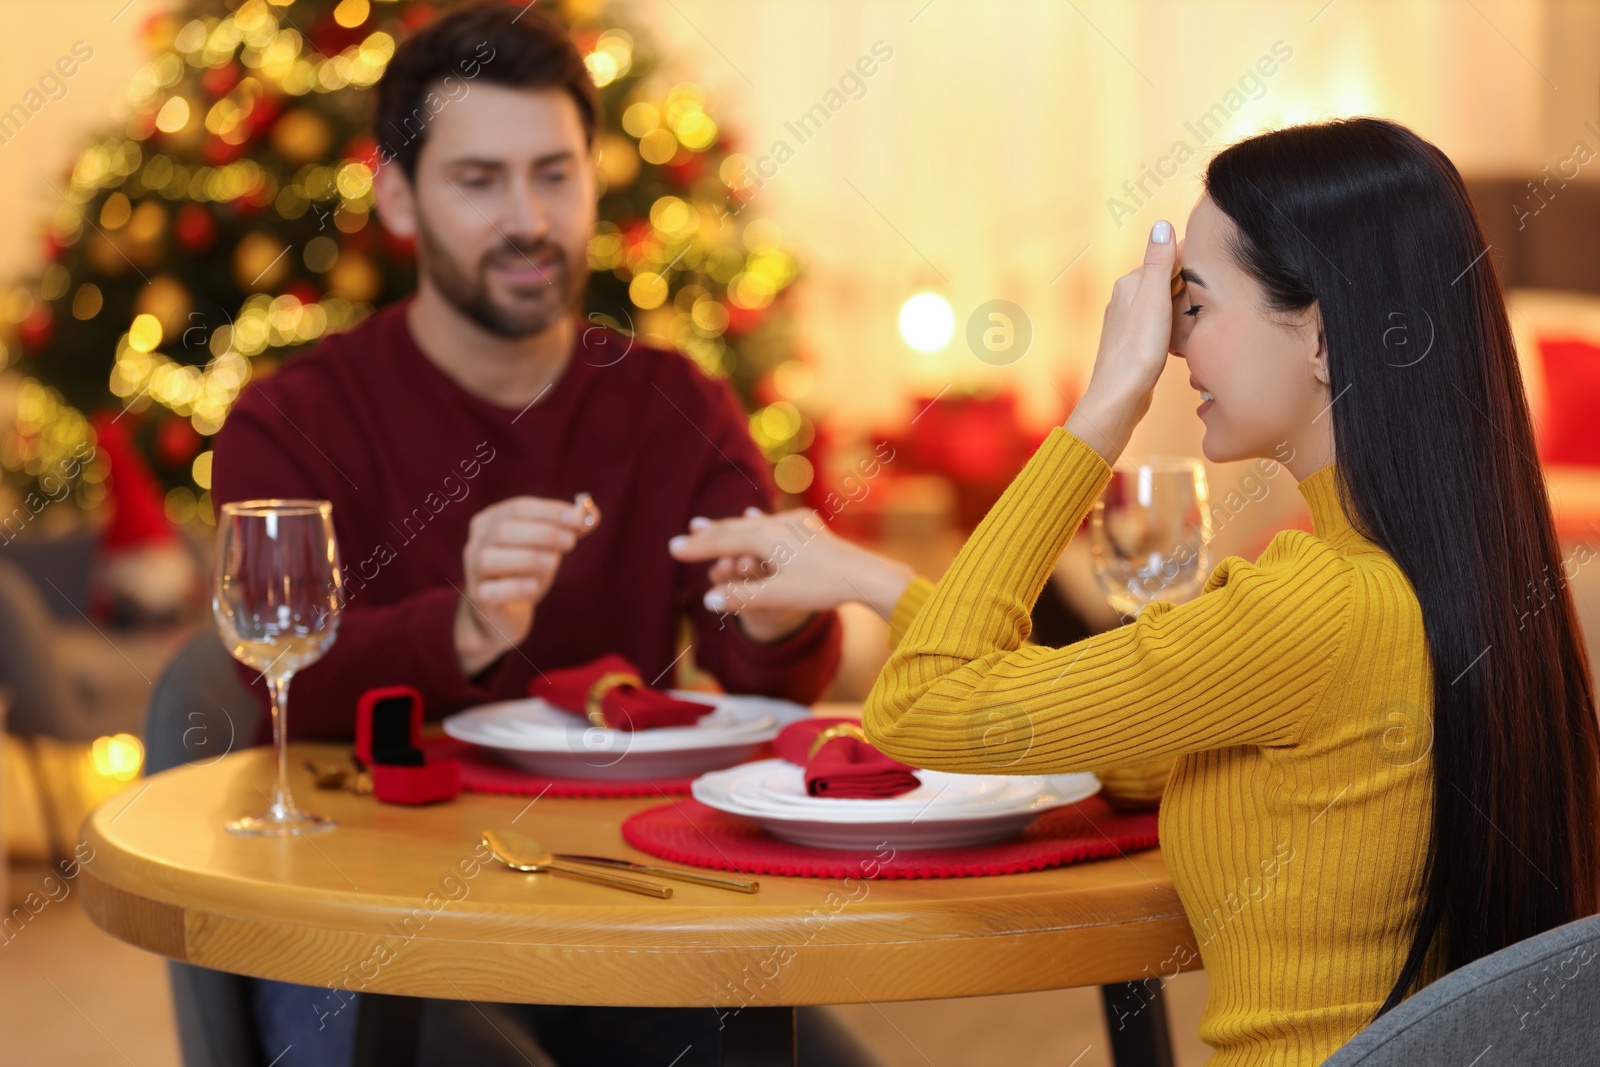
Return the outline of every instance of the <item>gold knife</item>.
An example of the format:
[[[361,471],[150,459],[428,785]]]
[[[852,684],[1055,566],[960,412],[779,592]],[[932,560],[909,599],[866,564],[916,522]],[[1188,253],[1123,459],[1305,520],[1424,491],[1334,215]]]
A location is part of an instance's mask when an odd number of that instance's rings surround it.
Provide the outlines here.
[[[563,861],[600,865],[624,869],[641,874],[648,874],[747,893],[756,893],[760,885],[756,881],[715,876],[684,870],[637,863],[625,860],[607,857],[571,854],[556,854],[553,858]]]

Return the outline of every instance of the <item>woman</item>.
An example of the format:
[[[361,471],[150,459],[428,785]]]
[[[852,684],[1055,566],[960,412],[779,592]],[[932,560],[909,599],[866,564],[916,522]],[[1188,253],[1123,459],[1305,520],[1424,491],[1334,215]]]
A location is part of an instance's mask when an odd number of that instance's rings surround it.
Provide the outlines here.
[[[1501,291],[1460,174],[1439,150],[1396,123],[1361,117],[1270,132],[1223,150],[1210,164],[1180,252],[1165,221],[1155,224],[1143,265],[1115,282],[1090,385],[1063,428],[1052,431],[925,600],[890,564],[818,535],[768,581],[740,585],[740,557],[764,558],[781,522],[751,518],[697,529],[678,552],[716,555],[730,608],[769,610],[851,588],[881,610],[896,579],[904,592],[890,607],[903,635],[864,706],[864,730],[877,747],[914,765],[968,772],[1045,773],[1176,756],[1160,814],[1163,849],[1211,979],[1200,1035],[1217,1050],[1213,1064],[1315,1064],[1416,988],[1482,955],[1600,909],[1600,747],[1589,670],[1568,591],[1528,598],[1560,559]],[[1256,561],[1224,558],[1193,602],[1149,604],[1133,623],[1058,650],[1025,645],[1027,610],[1147,408],[1169,350],[1187,361],[1210,460],[1281,459],[1310,507],[1316,532],[1282,531]],[[806,575],[831,566],[837,579],[804,590]],[[1170,303],[1169,280],[1181,261],[1183,288]]]

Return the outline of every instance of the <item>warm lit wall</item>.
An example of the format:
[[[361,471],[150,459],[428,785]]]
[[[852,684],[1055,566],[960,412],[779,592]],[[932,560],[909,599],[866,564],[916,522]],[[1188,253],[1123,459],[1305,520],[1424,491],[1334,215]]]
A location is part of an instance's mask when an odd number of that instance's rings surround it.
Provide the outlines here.
[[[55,190],[67,188],[65,178],[88,138],[111,126],[112,109],[131,77],[150,58],[140,38],[145,20],[180,0],[0,0],[0,111],[7,111],[34,90],[47,102],[15,133],[10,125],[0,132],[0,157],[0,277],[8,282],[22,272],[37,269],[42,230],[61,201]],[[40,86],[41,77],[59,73],[55,64],[65,56],[72,76]],[[86,62],[77,62],[72,49],[81,40],[78,55],[90,55]]]
[[[696,78],[709,86],[755,156],[784,140],[795,151],[760,191],[760,206],[803,250],[809,267],[802,293],[804,338],[818,367],[818,407],[846,424],[896,426],[914,414],[912,394],[983,383],[1013,386],[1044,426],[1059,417],[1075,384],[1087,379],[1110,282],[1137,263],[1148,226],[1163,215],[1181,224],[1195,198],[1206,157],[1216,146],[1268,127],[1324,116],[1371,112],[1404,121],[1440,145],[1465,173],[1535,174],[1564,157],[1596,116],[1600,61],[1600,5],[1522,0],[1364,0],[1192,3],[1115,0],[833,0],[626,0]],[[1032,350],[1013,366],[993,367],[977,359],[962,341],[960,326],[976,304],[1001,297],[1024,307],[1035,328]],[[1197,400],[1176,360],[1129,451],[1198,453]],[[934,357],[916,354],[898,338],[895,315],[904,298],[924,286],[942,292],[957,309],[957,338]],[[804,144],[787,128],[881,39],[894,56]],[[1213,546],[1221,552],[1240,551],[1299,500],[1289,483]],[[1136,205],[1122,187],[1171,155],[1180,140],[1194,154],[1173,173]],[[1232,101],[1226,96],[1279,41],[1292,55]],[[1238,105],[1222,130],[1201,137],[1189,126],[1217,103]],[[1212,470],[1214,489],[1235,485],[1244,464]],[[1115,195],[1136,209],[1118,225],[1107,206]]]

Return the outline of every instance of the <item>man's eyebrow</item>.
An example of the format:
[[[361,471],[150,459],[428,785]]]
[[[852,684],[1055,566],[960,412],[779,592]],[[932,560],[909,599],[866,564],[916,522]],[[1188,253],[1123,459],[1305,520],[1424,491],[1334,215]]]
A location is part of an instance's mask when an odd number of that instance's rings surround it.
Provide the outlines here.
[[[1209,288],[1202,278],[1195,272],[1188,268],[1182,268],[1178,274],[1186,283],[1199,286],[1203,288]]]
[[[452,167],[474,167],[497,170],[504,170],[506,165],[503,160],[479,157],[464,156],[449,161],[446,165]],[[541,168],[555,164],[575,160],[576,154],[569,150],[562,150],[536,158],[533,164],[535,168]]]

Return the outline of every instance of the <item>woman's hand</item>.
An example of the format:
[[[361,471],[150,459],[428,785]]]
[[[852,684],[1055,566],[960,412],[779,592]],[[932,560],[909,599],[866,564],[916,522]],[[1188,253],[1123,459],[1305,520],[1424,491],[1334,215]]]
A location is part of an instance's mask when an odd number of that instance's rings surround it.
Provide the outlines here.
[[[674,558],[684,562],[714,560],[705,601],[708,610],[738,614],[748,628],[769,616],[830,610],[850,601],[866,603],[887,620],[914,574],[908,566],[882,557],[835,535],[812,510],[796,509],[771,516],[751,507],[742,517],[719,520],[693,519],[688,534],[676,536],[668,544]]]
[[[1174,342],[1172,279],[1177,270],[1176,240],[1171,224],[1163,219],[1153,226],[1143,265],[1117,279],[1105,311],[1096,362],[1087,389],[1064,426],[1097,450],[1110,464],[1115,462],[1126,446],[1135,426],[1149,409],[1153,392]]]

